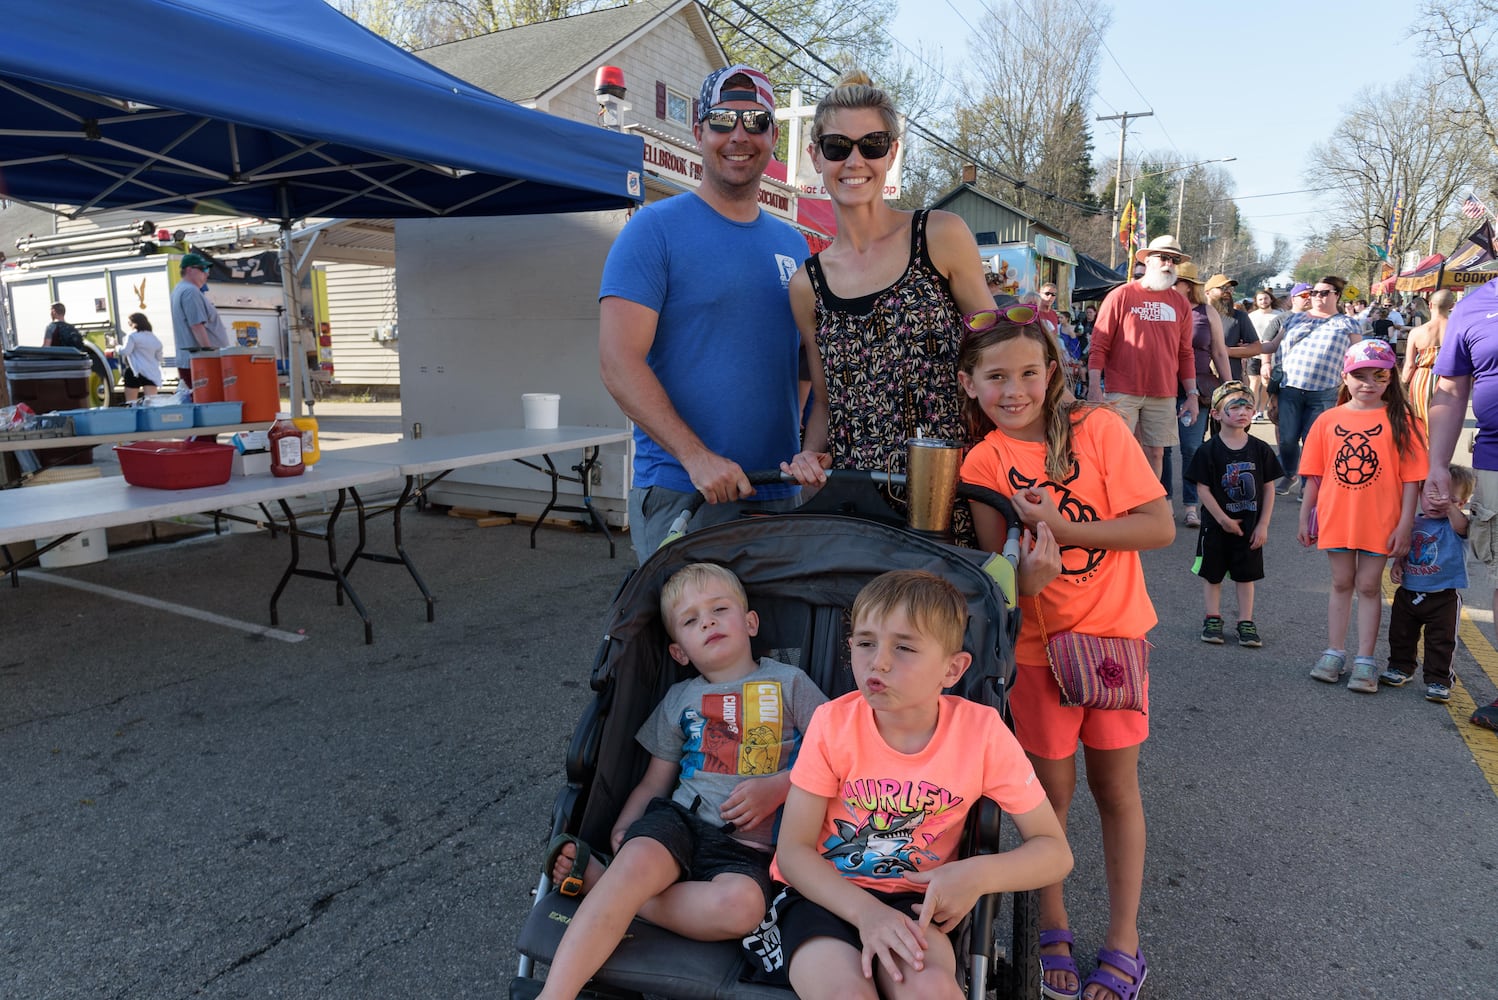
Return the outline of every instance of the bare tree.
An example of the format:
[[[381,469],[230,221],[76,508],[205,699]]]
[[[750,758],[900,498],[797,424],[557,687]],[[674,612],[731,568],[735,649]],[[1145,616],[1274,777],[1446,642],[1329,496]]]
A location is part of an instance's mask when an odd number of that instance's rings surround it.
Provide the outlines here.
[[[1494,38],[1498,36],[1498,4],[1491,0],[1426,0],[1421,5],[1415,32],[1428,43],[1440,62],[1440,71],[1455,88],[1450,113],[1464,126],[1478,130],[1486,141],[1486,160],[1482,184],[1487,189],[1489,202],[1498,199],[1498,124],[1494,118],[1494,100],[1498,93],[1498,68],[1495,64]]]
[[[1435,74],[1416,75],[1385,89],[1363,88],[1327,140],[1313,147],[1307,176],[1314,186],[1334,186],[1327,197],[1329,217],[1344,236],[1360,238],[1363,249],[1351,272],[1370,281],[1382,262],[1380,254],[1391,234],[1397,201],[1402,197],[1401,217],[1388,263],[1396,265],[1404,250],[1428,246],[1459,191],[1473,182],[1485,155],[1479,132],[1461,126],[1442,110],[1450,105],[1449,86]]]
[[[1006,0],[989,6],[969,44],[975,81],[969,89],[974,98],[958,107],[953,119],[958,144],[1017,180],[1008,184],[980,174],[980,184],[1019,208],[1065,230],[1074,226],[1091,210],[1092,164],[1090,123],[1086,110],[1094,90],[1099,49],[1111,15],[1097,0]],[[1081,209],[1059,199],[1090,203]]]

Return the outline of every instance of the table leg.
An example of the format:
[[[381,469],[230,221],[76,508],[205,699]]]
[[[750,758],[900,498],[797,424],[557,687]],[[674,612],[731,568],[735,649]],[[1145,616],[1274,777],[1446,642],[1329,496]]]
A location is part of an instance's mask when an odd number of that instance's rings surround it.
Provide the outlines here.
[[[346,576],[350,574],[355,563],[360,559],[387,564],[399,564],[405,567],[425,599],[428,623],[434,621],[434,598],[404,547],[402,528],[402,511],[420,491],[414,476],[407,476],[402,493],[391,509],[393,525],[392,532],[395,556],[378,553],[365,552],[367,512],[357,489],[350,489],[358,514],[358,545],[343,569]]]
[[[594,446],[583,449],[583,460],[571,469],[578,474],[576,481],[580,482],[583,491],[582,506],[563,506],[558,503],[558,481],[564,478],[557,470],[549,453],[540,456],[547,467],[543,470],[549,478],[551,491],[549,501],[533,525],[530,534],[530,548],[536,548],[536,534],[548,514],[554,510],[589,514],[590,522],[604,535],[609,547],[611,559],[615,558],[616,552],[615,542],[605,520],[592,503],[591,488],[591,472],[596,467],[600,448]],[[533,468],[538,468],[527,462],[520,462]]]
[[[317,534],[299,527],[295,515],[286,499],[278,500],[286,520],[286,532],[290,539],[291,549],[291,561],[272,595],[271,602],[271,624],[279,625],[277,603],[291,577],[295,575],[334,582],[339,605],[345,592],[364,624],[366,644],[373,644],[372,619],[339,564],[336,551],[336,522],[345,504],[347,490],[338,490],[338,497],[323,535],[328,550],[329,570],[304,569],[299,567],[299,541],[300,537],[317,538]]]

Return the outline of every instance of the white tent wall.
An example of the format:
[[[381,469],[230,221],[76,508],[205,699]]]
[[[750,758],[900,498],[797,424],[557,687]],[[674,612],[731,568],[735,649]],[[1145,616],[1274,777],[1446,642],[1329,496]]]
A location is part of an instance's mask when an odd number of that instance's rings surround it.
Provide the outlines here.
[[[599,373],[597,295],[605,256],[627,217],[624,211],[483,219],[401,220],[396,223],[399,257],[398,288],[403,428],[408,435],[434,436],[482,429],[522,426],[522,393],[553,392],[561,394],[560,423],[571,426],[623,427],[625,419],[605,389]],[[455,471],[430,492],[434,502],[535,515],[545,503],[545,476],[514,463]],[[602,450],[600,475],[593,488],[596,505],[612,525],[625,523],[629,447],[615,444]],[[576,451],[552,456],[564,474],[581,456]],[[580,496],[580,485],[563,483],[563,492]]]

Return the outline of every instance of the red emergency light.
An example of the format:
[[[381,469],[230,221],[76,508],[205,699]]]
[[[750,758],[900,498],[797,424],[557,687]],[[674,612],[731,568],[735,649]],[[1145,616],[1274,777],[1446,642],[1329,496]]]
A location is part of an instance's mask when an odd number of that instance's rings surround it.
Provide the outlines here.
[[[600,96],[611,96],[622,99],[626,96],[626,89],[623,71],[620,67],[612,66],[600,66],[596,72],[595,81],[595,95]]]

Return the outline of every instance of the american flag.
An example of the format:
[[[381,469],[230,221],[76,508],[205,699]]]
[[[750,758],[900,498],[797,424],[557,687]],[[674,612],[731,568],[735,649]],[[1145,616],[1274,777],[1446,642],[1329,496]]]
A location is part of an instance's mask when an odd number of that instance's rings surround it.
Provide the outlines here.
[[[1461,210],[1463,215],[1471,219],[1479,219],[1484,217],[1487,213],[1486,206],[1480,201],[1473,194],[1469,194],[1464,200],[1461,206]]]

